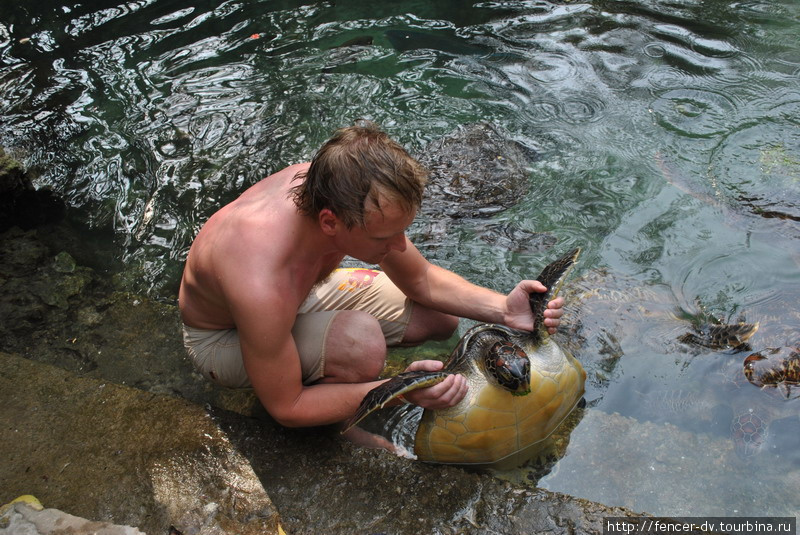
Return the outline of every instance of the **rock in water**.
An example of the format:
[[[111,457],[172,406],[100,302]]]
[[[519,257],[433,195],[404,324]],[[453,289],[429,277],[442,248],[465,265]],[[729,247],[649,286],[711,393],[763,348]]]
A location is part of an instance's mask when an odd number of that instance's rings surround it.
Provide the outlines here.
[[[452,133],[437,141],[431,142],[417,158],[431,172],[421,211],[423,215],[445,214],[455,218],[466,217],[487,217],[514,205],[528,192],[530,185],[530,167],[539,156],[535,151],[510,138],[509,134],[486,122],[461,126]]]

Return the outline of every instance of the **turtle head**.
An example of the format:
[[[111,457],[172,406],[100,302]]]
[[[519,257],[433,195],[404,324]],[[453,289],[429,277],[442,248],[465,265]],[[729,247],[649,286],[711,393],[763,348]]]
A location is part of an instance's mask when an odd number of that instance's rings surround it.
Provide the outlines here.
[[[488,377],[499,386],[507,390],[512,394],[521,396],[530,393],[530,362],[528,356],[522,348],[512,343],[498,341],[491,346],[485,355],[484,362],[486,372]]]

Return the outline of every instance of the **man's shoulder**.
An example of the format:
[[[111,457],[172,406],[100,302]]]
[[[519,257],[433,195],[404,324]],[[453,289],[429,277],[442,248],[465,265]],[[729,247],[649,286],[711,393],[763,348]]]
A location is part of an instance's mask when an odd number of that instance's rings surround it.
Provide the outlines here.
[[[292,164],[266,177],[262,180],[273,180],[279,178],[279,177],[290,181],[294,180],[298,175],[302,176],[307,171],[310,166],[310,162],[304,162],[302,163]]]
[[[286,195],[296,186],[302,183],[302,179],[310,164],[305,163],[291,165],[264,178],[255,183],[241,194],[236,200],[230,203],[234,205],[250,203],[254,202],[259,203],[270,203],[280,199],[281,201],[290,199],[291,195]]]

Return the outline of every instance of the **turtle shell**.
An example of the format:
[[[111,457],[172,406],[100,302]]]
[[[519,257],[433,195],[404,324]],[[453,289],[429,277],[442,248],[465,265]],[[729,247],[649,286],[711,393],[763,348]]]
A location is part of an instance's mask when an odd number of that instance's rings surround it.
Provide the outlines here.
[[[474,464],[492,464],[529,450],[547,438],[572,411],[583,396],[586,374],[581,365],[573,356],[547,337],[536,345],[526,342],[526,333],[495,325],[479,325],[465,335],[459,348],[466,347],[464,363],[459,372],[465,375],[469,384],[468,394],[458,405],[442,410],[424,412],[417,431],[415,441],[415,453],[420,460],[443,463]],[[480,362],[489,342],[469,344],[478,336],[496,342],[512,343],[524,350],[530,362],[530,394],[520,395],[498,385],[487,376]]]
[[[517,454],[522,455],[546,439],[572,411],[583,396],[586,374],[578,360],[549,337],[543,323],[543,313],[548,301],[556,296],[580,251],[576,249],[547,266],[537,278],[549,289],[546,293],[530,295],[531,308],[536,322],[532,333],[493,324],[481,324],[468,331],[455,349],[445,368],[447,372],[464,374],[469,384],[468,393],[458,405],[442,410],[424,412],[415,437],[415,453],[420,460],[443,463],[474,464],[493,464]],[[498,366],[519,357],[526,360],[524,371],[510,378],[495,372]],[[521,369],[517,362],[512,367]],[[518,379],[524,375],[524,384]]]

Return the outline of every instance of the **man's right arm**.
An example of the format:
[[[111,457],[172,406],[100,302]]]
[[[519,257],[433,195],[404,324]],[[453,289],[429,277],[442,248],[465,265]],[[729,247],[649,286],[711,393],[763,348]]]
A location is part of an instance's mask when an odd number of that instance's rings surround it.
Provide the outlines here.
[[[239,304],[235,313],[245,368],[257,396],[264,407],[277,422],[288,427],[300,427],[325,425],[343,421],[354,414],[366,393],[386,380],[380,380],[363,383],[331,383],[303,385],[300,359],[291,331],[295,317],[295,308],[277,305],[290,300],[275,298],[261,304]],[[440,384],[410,393],[406,396],[409,401],[426,408],[440,409],[454,405],[466,394],[467,383],[462,376],[452,375]],[[442,367],[439,361],[417,361],[408,368],[432,371]]]
[[[291,297],[278,291],[260,293],[251,291],[248,295],[240,295],[231,308],[239,334],[245,369],[258,398],[273,418],[283,425],[290,427],[325,425],[345,420],[353,414],[368,391],[378,385],[381,381],[356,384],[327,384],[303,385],[300,359],[291,331],[296,315],[296,308]]]

